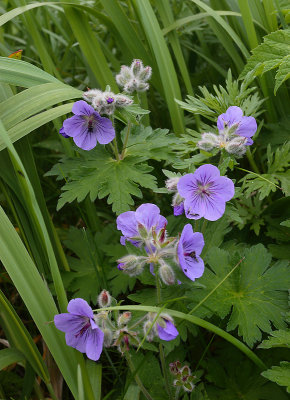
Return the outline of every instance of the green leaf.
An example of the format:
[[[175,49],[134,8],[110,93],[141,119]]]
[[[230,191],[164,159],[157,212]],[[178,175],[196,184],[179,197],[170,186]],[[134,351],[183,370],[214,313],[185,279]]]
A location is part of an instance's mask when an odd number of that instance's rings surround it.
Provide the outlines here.
[[[8,348],[0,351],[0,370],[1,370],[12,364],[19,362],[24,360],[24,356],[20,351],[15,348]]]
[[[248,72],[254,70],[256,75],[260,75],[272,69],[278,68],[275,78],[276,82],[274,90],[275,94],[283,82],[290,78],[289,68],[290,70],[290,29],[283,30],[279,30],[271,33],[264,37],[264,42],[253,50],[253,55],[249,59],[240,77],[244,78]]]
[[[281,386],[286,386],[287,389],[286,389],[289,394],[290,392],[290,362],[285,361],[281,361],[283,362],[280,362],[280,366],[272,366],[270,370],[269,368],[267,371],[262,372],[262,375],[266,378],[276,383]]]
[[[268,349],[274,347],[284,347],[289,348],[290,346],[290,330],[279,330],[271,332],[271,336],[266,340],[262,341],[262,343],[258,346],[259,348]]]
[[[136,157],[128,156],[122,160],[117,161],[111,157],[104,147],[100,146],[90,152],[80,151],[81,157],[73,159],[63,159],[60,164],[55,165],[47,175],[57,175],[61,178],[68,177],[68,181],[62,188],[63,192],[59,200],[57,209],[59,210],[65,204],[74,200],[81,201],[89,194],[93,202],[97,197],[101,199],[108,196],[107,202],[112,205],[112,210],[118,214],[129,210],[134,203],[132,196],[142,198],[142,193],[139,187],[140,186],[153,190],[157,188],[155,176],[148,174],[154,169],[143,162],[141,165],[142,156],[139,161]]]
[[[22,87],[29,87],[46,83],[57,83],[61,84],[61,82],[53,76],[31,64],[24,61],[5,57],[0,57],[0,82],[2,82]]]
[[[223,279],[232,269],[235,264],[244,256],[244,260],[240,265],[205,301],[198,312],[204,315],[218,314],[221,318],[229,317],[227,328],[228,332],[238,328],[238,333],[250,347],[262,337],[261,331],[272,332],[271,321],[278,330],[285,327],[284,314],[288,309],[287,295],[286,291],[290,284],[286,261],[277,261],[270,269],[271,256],[263,246],[259,244],[236,254],[232,254],[217,248],[210,249],[207,255],[207,261],[211,269],[207,269],[198,282],[206,286],[206,290],[192,292],[192,297],[198,301],[204,299]]]

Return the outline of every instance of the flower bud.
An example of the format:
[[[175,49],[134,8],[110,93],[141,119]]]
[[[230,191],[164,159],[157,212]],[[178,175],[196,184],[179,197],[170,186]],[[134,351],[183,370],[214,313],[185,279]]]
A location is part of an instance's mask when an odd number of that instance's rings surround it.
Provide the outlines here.
[[[139,79],[144,81],[144,82],[148,81],[151,77],[152,73],[152,68],[150,66],[146,66],[139,74]]]
[[[117,95],[115,95],[116,102],[116,106],[122,108],[131,105],[133,102],[133,100],[127,96],[119,94]]]
[[[131,65],[131,69],[134,76],[138,76],[140,72],[144,69],[142,61],[138,59],[134,59]]]
[[[239,122],[236,122],[227,129],[225,130],[227,130],[227,134],[230,136],[234,134],[238,128],[240,124]]]
[[[118,327],[121,327],[123,325],[127,325],[131,318],[131,312],[127,311],[128,312],[125,312],[119,315],[117,323]]]
[[[174,216],[182,215],[184,211],[184,198],[181,197],[178,192],[173,196],[172,203],[172,205],[174,209]]]
[[[219,147],[219,143],[218,136],[212,133],[203,133],[201,139],[197,144],[198,145],[196,146],[205,151],[210,151],[214,148]]]
[[[241,157],[246,151],[246,143],[248,139],[249,138],[243,137],[238,136],[232,139],[226,144],[225,149],[228,153],[233,154],[237,157]]]
[[[93,99],[97,98],[102,99],[103,93],[101,90],[95,89],[90,89],[82,94],[84,99],[85,100],[91,103],[93,100]]]
[[[146,339],[146,340],[150,342],[154,339],[155,333],[155,324],[152,328],[152,321],[148,320],[144,323],[143,327],[144,335],[146,335],[147,334]],[[148,330],[150,329],[150,331],[147,335]]]
[[[109,347],[111,346],[113,339],[113,337],[112,330],[107,327],[105,328],[102,329],[102,330],[104,334],[104,343],[103,341],[104,346],[108,348]]]
[[[175,375],[178,375],[176,374],[180,373],[181,365],[180,361],[175,361],[177,362],[170,363],[169,366],[170,372]]]
[[[163,282],[167,285],[173,285],[175,282],[175,275],[171,267],[167,264],[163,263],[160,267],[159,270],[159,274]]]
[[[111,297],[109,293],[109,292],[104,289],[100,294],[98,297],[98,303],[101,308],[105,307],[109,307],[111,303]]]
[[[171,178],[170,178],[165,181],[165,185],[167,189],[171,192],[176,192],[177,190],[177,184],[180,179],[180,177],[173,177]]]
[[[144,266],[146,262],[146,257],[133,255],[127,255],[129,256],[125,256],[118,260],[118,269],[123,271],[129,275],[130,276],[135,276],[141,274],[144,268]]]

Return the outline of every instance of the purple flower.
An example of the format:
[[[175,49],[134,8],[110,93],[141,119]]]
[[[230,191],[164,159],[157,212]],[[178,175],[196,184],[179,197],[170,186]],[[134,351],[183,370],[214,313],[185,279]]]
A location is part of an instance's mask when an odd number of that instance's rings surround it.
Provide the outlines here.
[[[225,203],[231,199],[234,195],[234,184],[228,177],[221,176],[218,168],[210,164],[205,164],[197,169],[193,174],[191,173],[181,177],[177,185],[179,194],[184,198],[184,205],[186,217],[190,219],[199,219],[203,217],[208,220],[214,221],[220,218],[225,213]]]
[[[72,117],[67,119],[63,122],[63,126],[61,134],[64,134],[69,137],[72,137],[76,145],[84,150],[90,150],[94,148],[98,142],[101,144],[107,144],[113,140],[115,136],[115,132],[111,121],[107,118],[102,117],[88,104],[82,100],[73,104],[72,111],[75,115]]]
[[[182,201],[180,204],[173,206],[173,210],[174,216],[178,216],[183,214],[184,212],[184,204]]]
[[[157,321],[156,325],[157,327],[157,332],[160,339],[167,341],[169,341],[173,340],[177,337],[179,333],[170,318],[166,316],[160,316],[162,317],[159,319],[160,325]]]
[[[248,138],[246,145],[250,145],[253,144],[253,139],[249,139],[254,135],[257,130],[257,124],[255,118],[251,117],[243,116],[243,111],[238,106],[232,106],[227,109],[226,113],[219,115],[217,122],[217,126],[220,132],[226,128],[230,128],[234,125],[238,126],[234,133],[240,136]]]
[[[77,298],[70,301],[67,308],[68,313],[59,314],[54,316],[54,321],[56,328],[66,333],[65,337],[67,345],[72,347],[83,353],[86,353],[89,359],[96,361],[99,359],[102,351],[103,345],[104,334],[94,321],[94,315],[92,309],[86,301],[80,298]]]
[[[64,132],[64,128],[62,127],[59,131],[59,132],[64,138],[68,138],[69,136]]]
[[[121,231],[124,236],[121,239],[121,244],[124,245],[126,240],[130,240],[133,244],[138,246],[142,240],[144,233],[147,237],[154,230],[157,236],[163,228],[164,230],[167,223],[166,218],[160,215],[160,209],[156,205],[149,203],[145,203],[138,207],[135,212],[131,211],[125,212],[119,215],[117,219],[117,229]]]
[[[196,232],[194,233],[191,225],[187,224],[183,229],[178,245],[177,252],[179,262],[183,272],[189,279],[193,281],[197,278],[202,277],[204,270],[204,264],[203,260],[199,257],[201,253],[204,246],[204,239],[202,233]]]

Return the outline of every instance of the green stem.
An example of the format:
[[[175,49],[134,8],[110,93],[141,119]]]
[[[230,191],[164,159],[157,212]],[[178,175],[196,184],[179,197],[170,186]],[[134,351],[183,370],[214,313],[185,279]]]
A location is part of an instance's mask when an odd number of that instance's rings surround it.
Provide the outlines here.
[[[119,162],[120,158],[118,151],[118,148],[116,138],[116,136],[113,141],[114,145],[114,151],[117,162],[118,160]]]
[[[58,400],[58,399],[51,384],[52,383],[47,383],[46,385],[48,390],[50,394],[50,397],[54,400]]]
[[[124,142],[122,151],[121,155],[121,159],[123,159],[125,154],[126,149],[129,137],[131,129],[131,121],[128,122],[128,123],[126,135]]]
[[[214,333],[211,339],[207,345],[200,359],[197,364],[194,372],[196,372],[197,371],[199,366],[206,354],[215,336],[215,335]]]
[[[153,399],[147,390],[144,386],[142,382],[137,373],[135,373],[135,369],[130,355],[127,351],[125,351],[125,355],[127,362],[128,365],[132,374],[133,375],[136,382],[142,392],[146,398],[146,399],[150,400],[154,400]]]
[[[160,343],[159,346],[159,354],[162,368],[163,374],[165,380],[165,384],[167,392],[169,396],[169,399],[172,399],[171,385],[170,385],[168,373],[168,369],[166,365],[164,351],[162,343]],[[156,282],[157,298],[158,304],[161,304],[162,300],[161,294],[161,290],[159,278],[156,272],[155,276],[156,278]]]
[[[256,164],[250,149],[248,147],[247,149],[246,154],[249,162],[252,168],[256,173],[260,174],[260,172]]]
[[[182,387],[177,387],[175,394],[175,396],[174,400],[178,400],[179,399],[179,395],[181,388]]]
[[[201,233],[204,233],[207,225],[207,221],[208,220],[204,219],[201,230]]]

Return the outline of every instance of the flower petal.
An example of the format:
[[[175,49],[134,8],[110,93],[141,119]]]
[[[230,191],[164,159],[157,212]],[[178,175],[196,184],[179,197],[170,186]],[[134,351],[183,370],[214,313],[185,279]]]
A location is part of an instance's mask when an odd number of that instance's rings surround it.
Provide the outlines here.
[[[114,128],[110,119],[103,117],[99,116],[98,119],[98,123],[96,124],[95,131],[97,138],[98,142],[101,144],[107,144],[111,142],[115,137],[115,132]]]
[[[75,102],[72,108],[72,112],[76,115],[84,115],[88,116],[93,114],[95,112],[94,108],[84,101],[82,100]]]
[[[197,187],[196,182],[192,173],[184,175],[180,178],[177,184],[178,194],[179,192],[180,196],[185,198],[192,195],[193,191],[197,190]]]
[[[135,212],[131,211],[128,211],[121,214],[117,217],[117,229],[120,230],[125,237],[126,238],[134,237],[139,235],[137,227],[137,223],[135,215]]]
[[[251,137],[254,135],[257,130],[257,124],[255,118],[250,116],[251,117],[244,116],[242,118],[239,126],[235,133],[241,136],[250,138]]]
[[[217,122],[217,126],[219,130],[223,130],[225,126],[225,124],[229,127],[236,123],[240,122],[243,116],[243,112],[240,107],[234,106],[232,106],[227,109],[226,113],[219,115]]]
[[[82,316],[70,314],[68,313],[63,313],[54,316],[54,321],[56,328],[64,332],[70,332],[75,333],[79,332],[82,328],[84,324],[84,320]]]
[[[84,299],[81,298],[71,299],[70,301],[67,308],[68,312],[74,314],[74,315],[85,316],[89,318],[93,318],[94,316],[92,309],[89,305]]]
[[[204,271],[204,263],[202,259],[198,256],[194,258],[187,256],[185,259],[186,266],[182,269],[184,273],[189,279],[193,281],[198,278],[199,278],[203,275]]]
[[[103,346],[104,334],[101,329],[97,327],[96,329],[92,329],[90,330],[86,344],[86,353],[89,359],[96,361],[99,359],[103,349]]]
[[[85,122],[82,116],[74,116],[63,121],[63,128],[65,132],[65,134],[69,136],[70,137],[74,137],[83,133],[88,132],[88,130]]]
[[[183,249],[185,253],[190,253],[194,251],[196,255],[200,255],[204,246],[204,238],[202,233],[198,232],[193,232],[193,229],[191,224],[186,224],[184,227],[179,241],[182,245]]]
[[[76,335],[70,332],[65,334],[66,343],[67,345],[72,347],[83,353],[86,351],[86,343],[88,339],[88,331],[90,330],[86,330],[83,334]]]
[[[214,183],[210,186],[210,191],[214,194],[212,195],[217,195],[225,201],[228,201],[232,199],[235,193],[235,189],[233,181],[226,177],[222,176],[215,179]]]
[[[73,137],[73,139],[76,145],[84,150],[90,150],[97,146],[97,138],[96,134],[92,133],[89,133],[87,129],[86,131],[85,131],[78,135]]]
[[[59,131],[59,132],[64,138],[68,138],[69,136],[65,133],[64,128],[63,126],[62,126]]]
[[[200,196],[196,196],[192,199],[185,199],[184,204],[185,214],[188,219],[195,219],[193,220],[199,219],[204,216],[205,210],[205,205],[203,200]]]
[[[166,218],[164,216],[160,215],[159,214],[159,218],[156,226],[156,231],[159,232],[159,230],[160,230],[166,227],[166,226],[168,222]]]
[[[136,221],[141,224],[144,225],[148,232],[153,226],[157,226],[160,216],[160,209],[154,204],[149,203],[145,203],[138,207],[135,213]]]
[[[204,203],[204,213],[203,217],[208,220],[213,221],[217,220],[217,219],[221,218],[225,211],[225,200],[219,196],[214,196],[210,197],[207,197],[205,202]]]
[[[184,203],[182,202],[178,205],[176,205],[173,207],[174,211],[174,216],[178,216],[183,214],[184,212]]]
[[[166,324],[166,326],[167,327],[163,328],[157,323],[157,330],[159,338],[163,340],[168,341],[175,339],[178,335],[179,333],[174,325],[171,321],[165,320]]]
[[[218,168],[210,164],[205,164],[200,167],[194,172],[194,177],[195,181],[197,181],[205,185],[213,181],[218,177],[220,177],[220,172]]]

